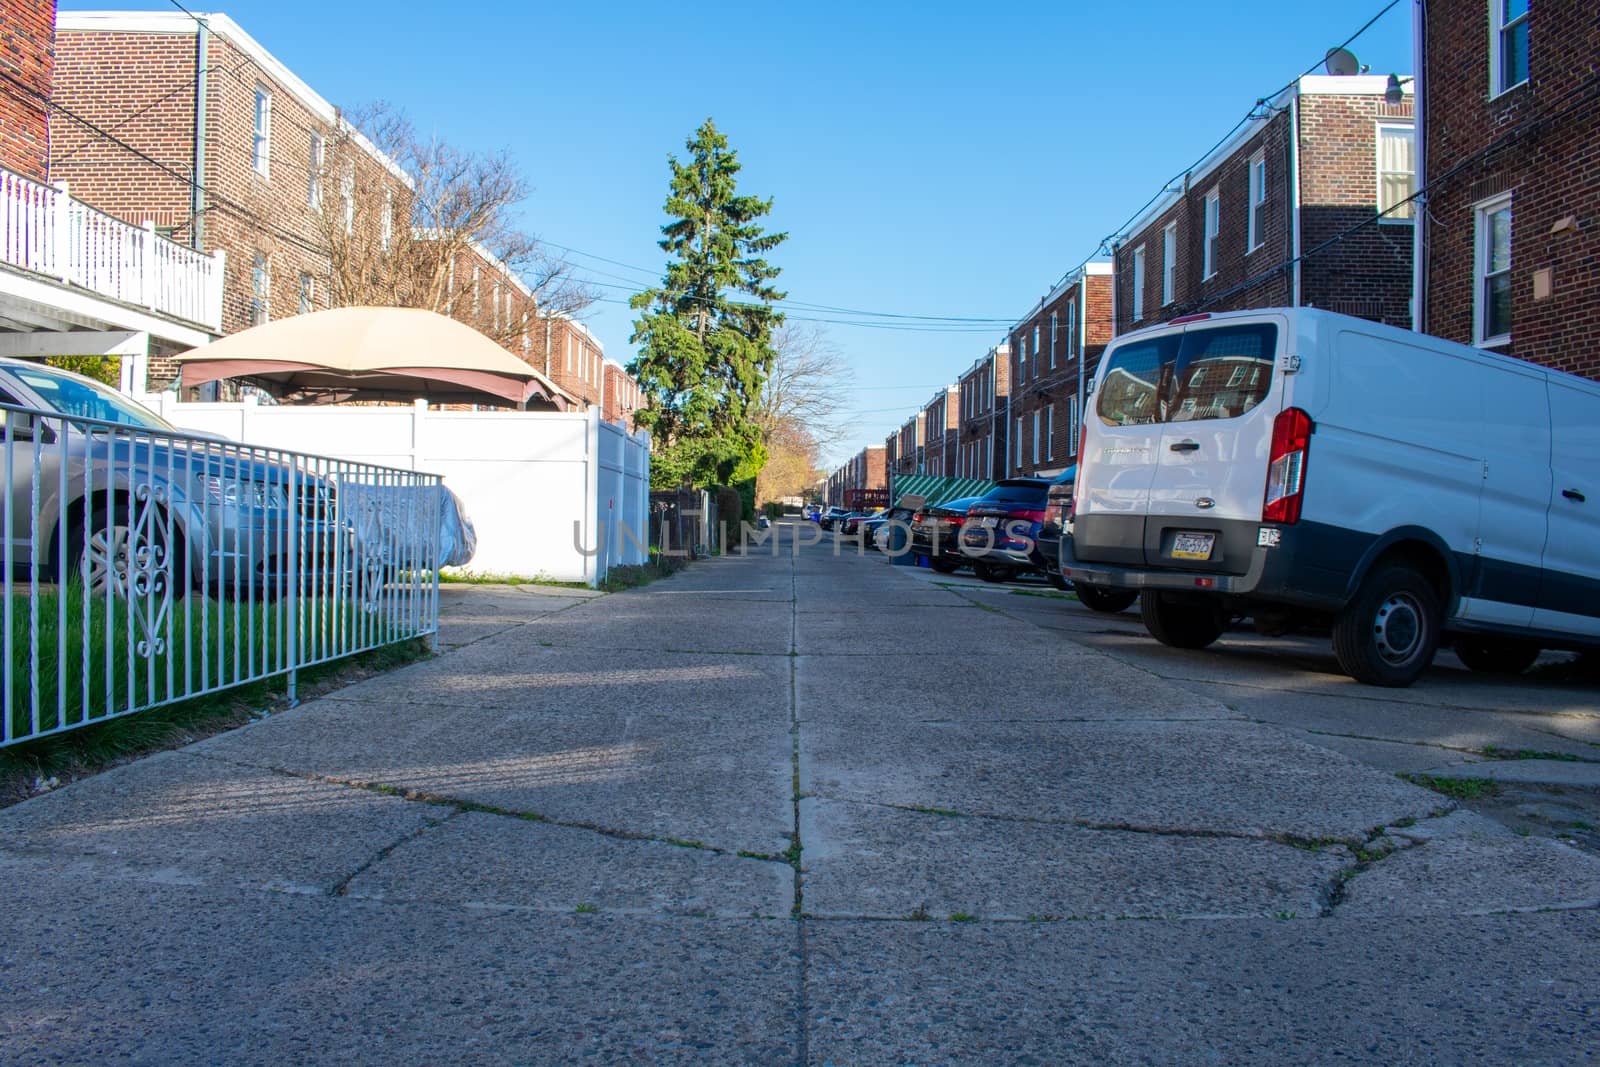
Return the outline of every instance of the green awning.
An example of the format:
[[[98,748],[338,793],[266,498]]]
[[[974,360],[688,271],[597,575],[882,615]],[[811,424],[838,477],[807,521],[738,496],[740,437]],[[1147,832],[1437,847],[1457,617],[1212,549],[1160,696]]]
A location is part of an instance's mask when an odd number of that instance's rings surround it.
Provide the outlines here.
[[[923,497],[926,504],[935,505],[951,500],[982,495],[994,487],[995,483],[987,479],[942,477],[929,475],[894,475],[891,480],[891,503],[897,503],[903,496],[910,495]]]

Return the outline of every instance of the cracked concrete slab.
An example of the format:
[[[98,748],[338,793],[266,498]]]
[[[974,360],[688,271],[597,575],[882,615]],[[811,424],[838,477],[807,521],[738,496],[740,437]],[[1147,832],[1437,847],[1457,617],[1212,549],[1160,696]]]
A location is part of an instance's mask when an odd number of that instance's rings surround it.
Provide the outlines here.
[[[1442,803],[1436,795],[1332,752],[1302,743],[1281,732],[1250,724],[1217,722],[947,723],[854,724],[802,723],[801,789],[822,797],[982,814],[1180,831],[1360,839],[1370,828],[1428,814]]]
[[[337,700],[370,703],[404,703],[503,708],[535,713],[568,714],[574,709],[625,705],[638,712],[711,718],[746,717],[781,704],[780,717],[786,713],[791,671],[787,656],[739,656],[542,646],[527,641],[495,640],[445,658],[438,658],[369,678],[336,692]]]
[[[13,925],[0,945],[0,973],[5,974],[5,1025],[0,1026],[0,1062],[201,1064],[402,1063],[705,1062],[708,1058],[768,1063],[794,1060],[798,973],[794,924],[788,921],[660,919],[598,915],[550,915],[178,887],[89,880],[66,882],[17,861],[0,859],[10,911],[49,918],[23,929]]]
[[[1600,858],[1549,839],[1518,836],[1496,822],[1470,812],[1456,812],[1444,818],[1393,831],[1391,835],[1413,843],[1362,869],[1347,882],[1337,913],[1352,917],[1477,915],[1545,909],[1600,907]]]
[[[1070,825],[955,816],[809,798],[801,803],[805,911],[821,917],[907,917],[919,911],[938,919],[960,913],[982,918],[1211,918],[1231,916],[1317,915],[1323,908],[1337,872],[1351,861],[1343,850],[1310,851],[1260,839],[1163,835],[1085,829]]]
[[[561,913],[593,908],[602,913],[702,915],[723,917],[788,916],[793,902],[793,869],[787,863],[741,857],[651,840],[623,839],[589,830],[468,811],[404,843],[356,877],[348,887],[347,896],[390,901],[450,903],[474,907],[504,907]]]
[[[1328,920],[1180,922],[948,923],[816,922],[807,928],[808,1047],[815,1062],[932,1062],[1237,1064],[1460,1063],[1571,1064],[1600,1062],[1594,1035],[1600,990],[1592,980],[1592,961],[1600,946],[1600,921],[1592,914],[1563,913],[1478,919]]]
[[[1458,752],[1428,744],[1346,737],[1285,727],[1306,743],[1341,753],[1368,765],[1393,773],[1418,773],[1443,765],[1461,767],[1481,762],[1483,757],[1468,753]]]
[[[191,751],[221,759],[347,781],[388,785],[409,791],[639,834],[703,841],[731,851],[782,852],[792,827],[791,728],[786,706],[713,721],[701,716],[637,713],[614,704],[568,708],[563,714],[539,714],[514,709],[320,701],[195,745]]]
[[[1232,719],[1238,716],[1221,705],[1150,676],[1139,676],[1111,658],[1065,645],[1044,657],[1026,650],[1004,649],[982,654],[967,652],[930,657],[915,651],[860,655],[800,655],[794,658],[797,714],[804,721],[991,721],[995,719]],[[1128,689],[1137,683],[1138,699],[1130,701]]]
[[[361,790],[222,763],[181,751],[160,753],[0,811],[0,850],[50,857],[65,863],[92,858],[91,869],[122,869],[143,878],[184,883],[254,887],[308,893],[329,893],[379,852],[444,817],[440,810]]]
[[[1486,779],[1498,782],[1586,789],[1600,789],[1600,762],[1587,762],[1545,759],[1516,759],[1512,760],[1483,760],[1466,767],[1454,766],[1440,766],[1425,772],[1437,777]]]

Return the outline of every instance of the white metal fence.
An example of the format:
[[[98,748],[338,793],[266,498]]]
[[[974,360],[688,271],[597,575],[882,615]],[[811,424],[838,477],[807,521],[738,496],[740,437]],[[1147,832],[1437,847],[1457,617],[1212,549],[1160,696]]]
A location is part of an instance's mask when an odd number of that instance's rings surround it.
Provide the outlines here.
[[[98,294],[204,326],[213,332],[220,330],[224,271],[224,254],[207,255],[158,235],[151,224],[136,227],[70,197],[66,183],[51,187],[0,168],[0,261],[88,289]]]
[[[4,460],[3,573],[4,712],[0,745],[24,741],[278,675],[288,675],[292,700],[297,669],[437,631],[441,480],[430,474],[0,405],[0,459]]]

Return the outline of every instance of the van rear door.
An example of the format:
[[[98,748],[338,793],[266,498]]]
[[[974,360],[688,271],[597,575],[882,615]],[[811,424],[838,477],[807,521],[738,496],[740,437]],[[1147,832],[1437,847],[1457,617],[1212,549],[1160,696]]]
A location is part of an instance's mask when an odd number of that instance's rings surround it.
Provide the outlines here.
[[[1079,558],[1126,566],[1144,564],[1145,516],[1157,468],[1164,413],[1164,397],[1183,336],[1181,326],[1131,339],[1109,349],[1094,393],[1090,453],[1081,458],[1075,491],[1074,546]]]
[[[1600,451],[1600,388],[1561,379],[1552,373],[1548,385],[1551,422],[1551,464],[1553,479],[1538,604],[1533,614],[1534,627],[1594,637],[1600,635],[1600,469],[1596,469]]]
[[[1187,326],[1168,379],[1164,420],[1160,426],[1143,543],[1145,565],[1205,571],[1243,575],[1255,550],[1275,419],[1282,408],[1282,391],[1273,372],[1288,329],[1283,316],[1265,316],[1259,321],[1198,322]]]

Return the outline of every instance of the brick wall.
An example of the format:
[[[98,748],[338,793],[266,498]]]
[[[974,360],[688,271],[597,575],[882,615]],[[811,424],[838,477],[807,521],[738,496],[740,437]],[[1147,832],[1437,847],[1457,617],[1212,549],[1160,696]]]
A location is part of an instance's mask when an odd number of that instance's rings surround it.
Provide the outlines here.
[[[1414,116],[1411,98],[1389,106],[1381,96],[1340,96],[1309,94],[1301,98],[1301,248],[1308,256],[1302,267],[1301,303],[1409,329],[1413,250],[1413,223],[1406,221],[1380,221],[1346,233],[1374,216],[1378,208],[1377,131],[1380,123],[1409,124]],[[1312,255],[1312,250],[1337,237],[1325,251]]]
[[[603,377],[604,349],[593,336],[579,324],[567,318],[556,316],[541,317],[543,350],[536,337],[533,365],[545,373],[562,388],[588,405],[599,403]]]
[[[1541,0],[1529,14],[1529,81],[1489,99],[1488,12],[1481,0],[1432,0],[1426,8],[1425,117],[1430,222],[1426,230],[1426,331],[1464,343],[1474,343],[1475,205],[1499,193],[1512,193],[1511,340],[1495,350],[1600,380],[1600,193],[1600,101],[1595,57],[1600,54],[1600,10],[1589,0]],[[1538,299],[1534,285],[1548,272],[1550,295]]]
[[[1173,204],[1118,244],[1114,257],[1117,334],[1194,311],[1219,311],[1294,305],[1291,147],[1298,143],[1300,177],[1301,303],[1405,327],[1410,323],[1411,225],[1374,222],[1313,253],[1318,246],[1376,215],[1378,198],[1377,131],[1380,120],[1403,124],[1412,117],[1411,100],[1390,107],[1379,94],[1302,93],[1299,97],[1299,131],[1293,129],[1289,107],[1277,112],[1210,171],[1193,179]],[[1259,210],[1255,245],[1250,244],[1250,168],[1255,159],[1265,162],[1265,202]],[[1210,275],[1205,271],[1205,201],[1215,193],[1219,204]],[[1141,316],[1134,318],[1134,258],[1141,247],[1144,261]],[[1174,225],[1172,300],[1165,299],[1166,230]]]
[[[953,387],[947,387],[925,406],[923,414],[927,437],[925,445],[925,473],[938,476],[953,476],[955,471],[955,440],[959,423],[960,393]]]
[[[1077,444],[1077,402],[1080,371],[1086,383],[1093,374],[1111,334],[1111,276],[1094,272],[1059,288],[1014,328],[1009,340],[1011,393],[1008,424],[1009,470],[1016,475],[1058,472],[1075,461]]]
[[[45,101],[51,94],[53,77],[55,0],[6,0],[0,7],[0,165],[41,182],[49,178],[49,112]]]
[[[620,365],[609,361],[604,364],[604,399],[602,417],[605,421],[622,426],[632,433],[635,429],[633,413],[642,406],[642,397],[637,383]]]
[[[993,478],[1004,476],[1007,433],[1004,418],[1009,386],[1009,349],[1001,344],[959,377],[957,382],[959,425],[954,473],[962,477]]]

